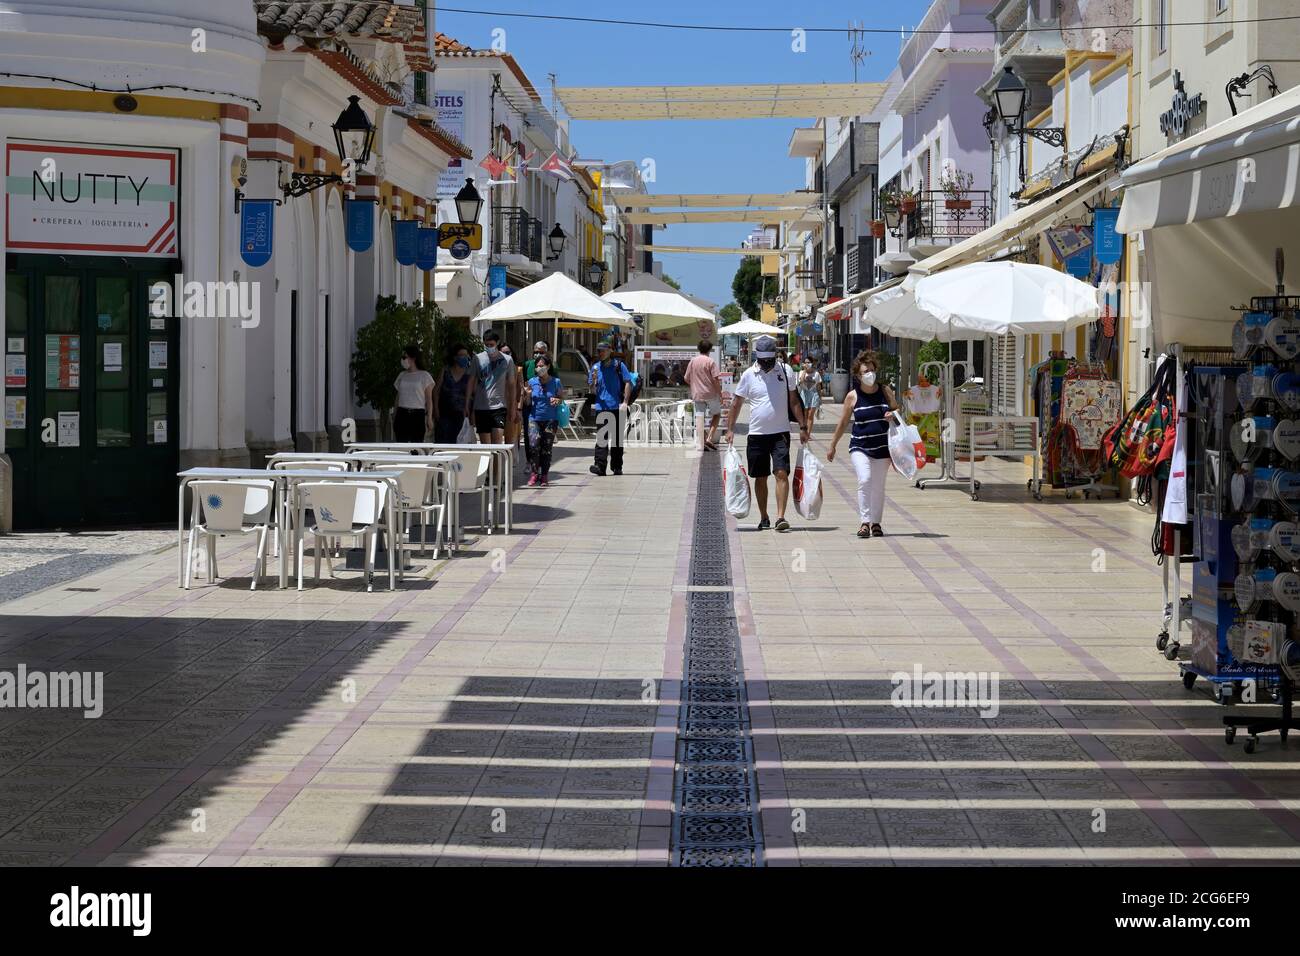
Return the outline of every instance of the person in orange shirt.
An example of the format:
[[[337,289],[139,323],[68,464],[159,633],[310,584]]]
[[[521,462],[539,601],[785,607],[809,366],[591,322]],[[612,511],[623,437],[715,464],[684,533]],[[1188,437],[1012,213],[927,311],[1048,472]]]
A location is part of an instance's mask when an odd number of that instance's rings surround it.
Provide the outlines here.
[[[721,414],[722,383],[720,370],[710,356],[713,346],[710,341],[701,340],[698,345],[699,354],[688,363],[684,377],[694,404],[694,413],[696,420],[696,450],[717,450],[716,436]],[[703,422],[706,417],[710,418],[710,425],[706,437]]]

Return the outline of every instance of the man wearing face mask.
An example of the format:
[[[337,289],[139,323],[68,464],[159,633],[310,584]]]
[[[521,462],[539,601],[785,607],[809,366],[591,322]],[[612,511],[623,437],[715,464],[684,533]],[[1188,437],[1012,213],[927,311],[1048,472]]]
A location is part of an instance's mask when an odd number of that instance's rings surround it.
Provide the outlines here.
[[[741,406],[748,402],[750,407],[746,454],[749,475],[754,478],[755,498],[760,512],[759,531],[772,527],[779,532],[791,530],[785,512],[789,494],[790,444],[790,422],[800,421],[800,441],[806,444],[809,439],[807,428],[798,414],[794,382],[787,366],[777,362],[776,340],[765,334],[756,340],[754,351],[757,362],[743,373],[736,387],[728,418],[726,439],[729,444],[734,442],[734,432]],[[776,520],[774,525],[770,522],[767,507],[767,478],[774,474],[776,479]]]
[[[485,350],[476,356],[474,398],[475,426],[481,444],[503,444],[507,421],[518,413],[518,383],[515,377],[515,365],[512,359],[500,351],[500,335],[494,331],[487,331],[483,338]]]

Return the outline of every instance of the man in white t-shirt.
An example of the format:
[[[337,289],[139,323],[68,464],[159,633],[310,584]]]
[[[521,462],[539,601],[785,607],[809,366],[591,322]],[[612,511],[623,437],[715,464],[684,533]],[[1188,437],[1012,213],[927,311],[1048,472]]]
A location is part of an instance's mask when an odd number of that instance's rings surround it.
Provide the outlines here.
[[[777,363],[775,338],[765,335],[756,339],[754,353],[758,363],[745,370],[736,387],[729,414],[726,439],[729,444],[734,442],[735,427],[741,406],[748,403],[750,407],[746,449],[748,472],[753,479],[760,516],[758,531],[773,527],[780,533],[790,529],[785,513],[789,492],[790,450],[789,436],[791,421],[800,421],[800,441],[806,443],[810,438],[800,415],[795,397],[796,386],[787,366]],[[767,508],[767,478],[776,475],[776,521],[774,526],[770,523]]]

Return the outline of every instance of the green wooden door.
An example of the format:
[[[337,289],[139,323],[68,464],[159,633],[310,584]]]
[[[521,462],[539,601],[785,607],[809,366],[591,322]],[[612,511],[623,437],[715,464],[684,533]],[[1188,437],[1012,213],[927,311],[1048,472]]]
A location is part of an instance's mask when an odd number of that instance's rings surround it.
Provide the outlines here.
[[[20,527],[65,527],[166,522],[172,517],[178,454],[178,378],[179,338],[176,318],[151,316],[148,291],[151,282],[171,279],[175,264],[136,260],[62,257],[11,257],[5,284],[16,292],[8,298],[7,327],[16,326],[19,308],[23,315],[27,378],[22,394],[26,404],[25,423],[7,430],[5,439],[15,466],[15,524]],[[16,333],[8,330],[7,345],[16,345]],[[7,383],[7,400],[20,391]],[[19,425],[14,414],[6,424]]]

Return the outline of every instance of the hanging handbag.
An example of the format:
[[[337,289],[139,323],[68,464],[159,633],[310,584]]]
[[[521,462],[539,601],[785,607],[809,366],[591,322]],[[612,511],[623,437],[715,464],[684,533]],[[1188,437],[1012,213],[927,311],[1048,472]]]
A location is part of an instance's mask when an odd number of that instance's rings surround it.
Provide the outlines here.
[[[1105,434],[1102,440],[1102,449],[1107,464],[1116,467],[1124,477],[1135,478],[1153,475],[1164,478],[1168,471],[1168,463],[1173,451],[1176,422],[1173,393],[1175,363],[1170,360],[1163,363],[1156,372],[1151,387],[1125,416]]]

